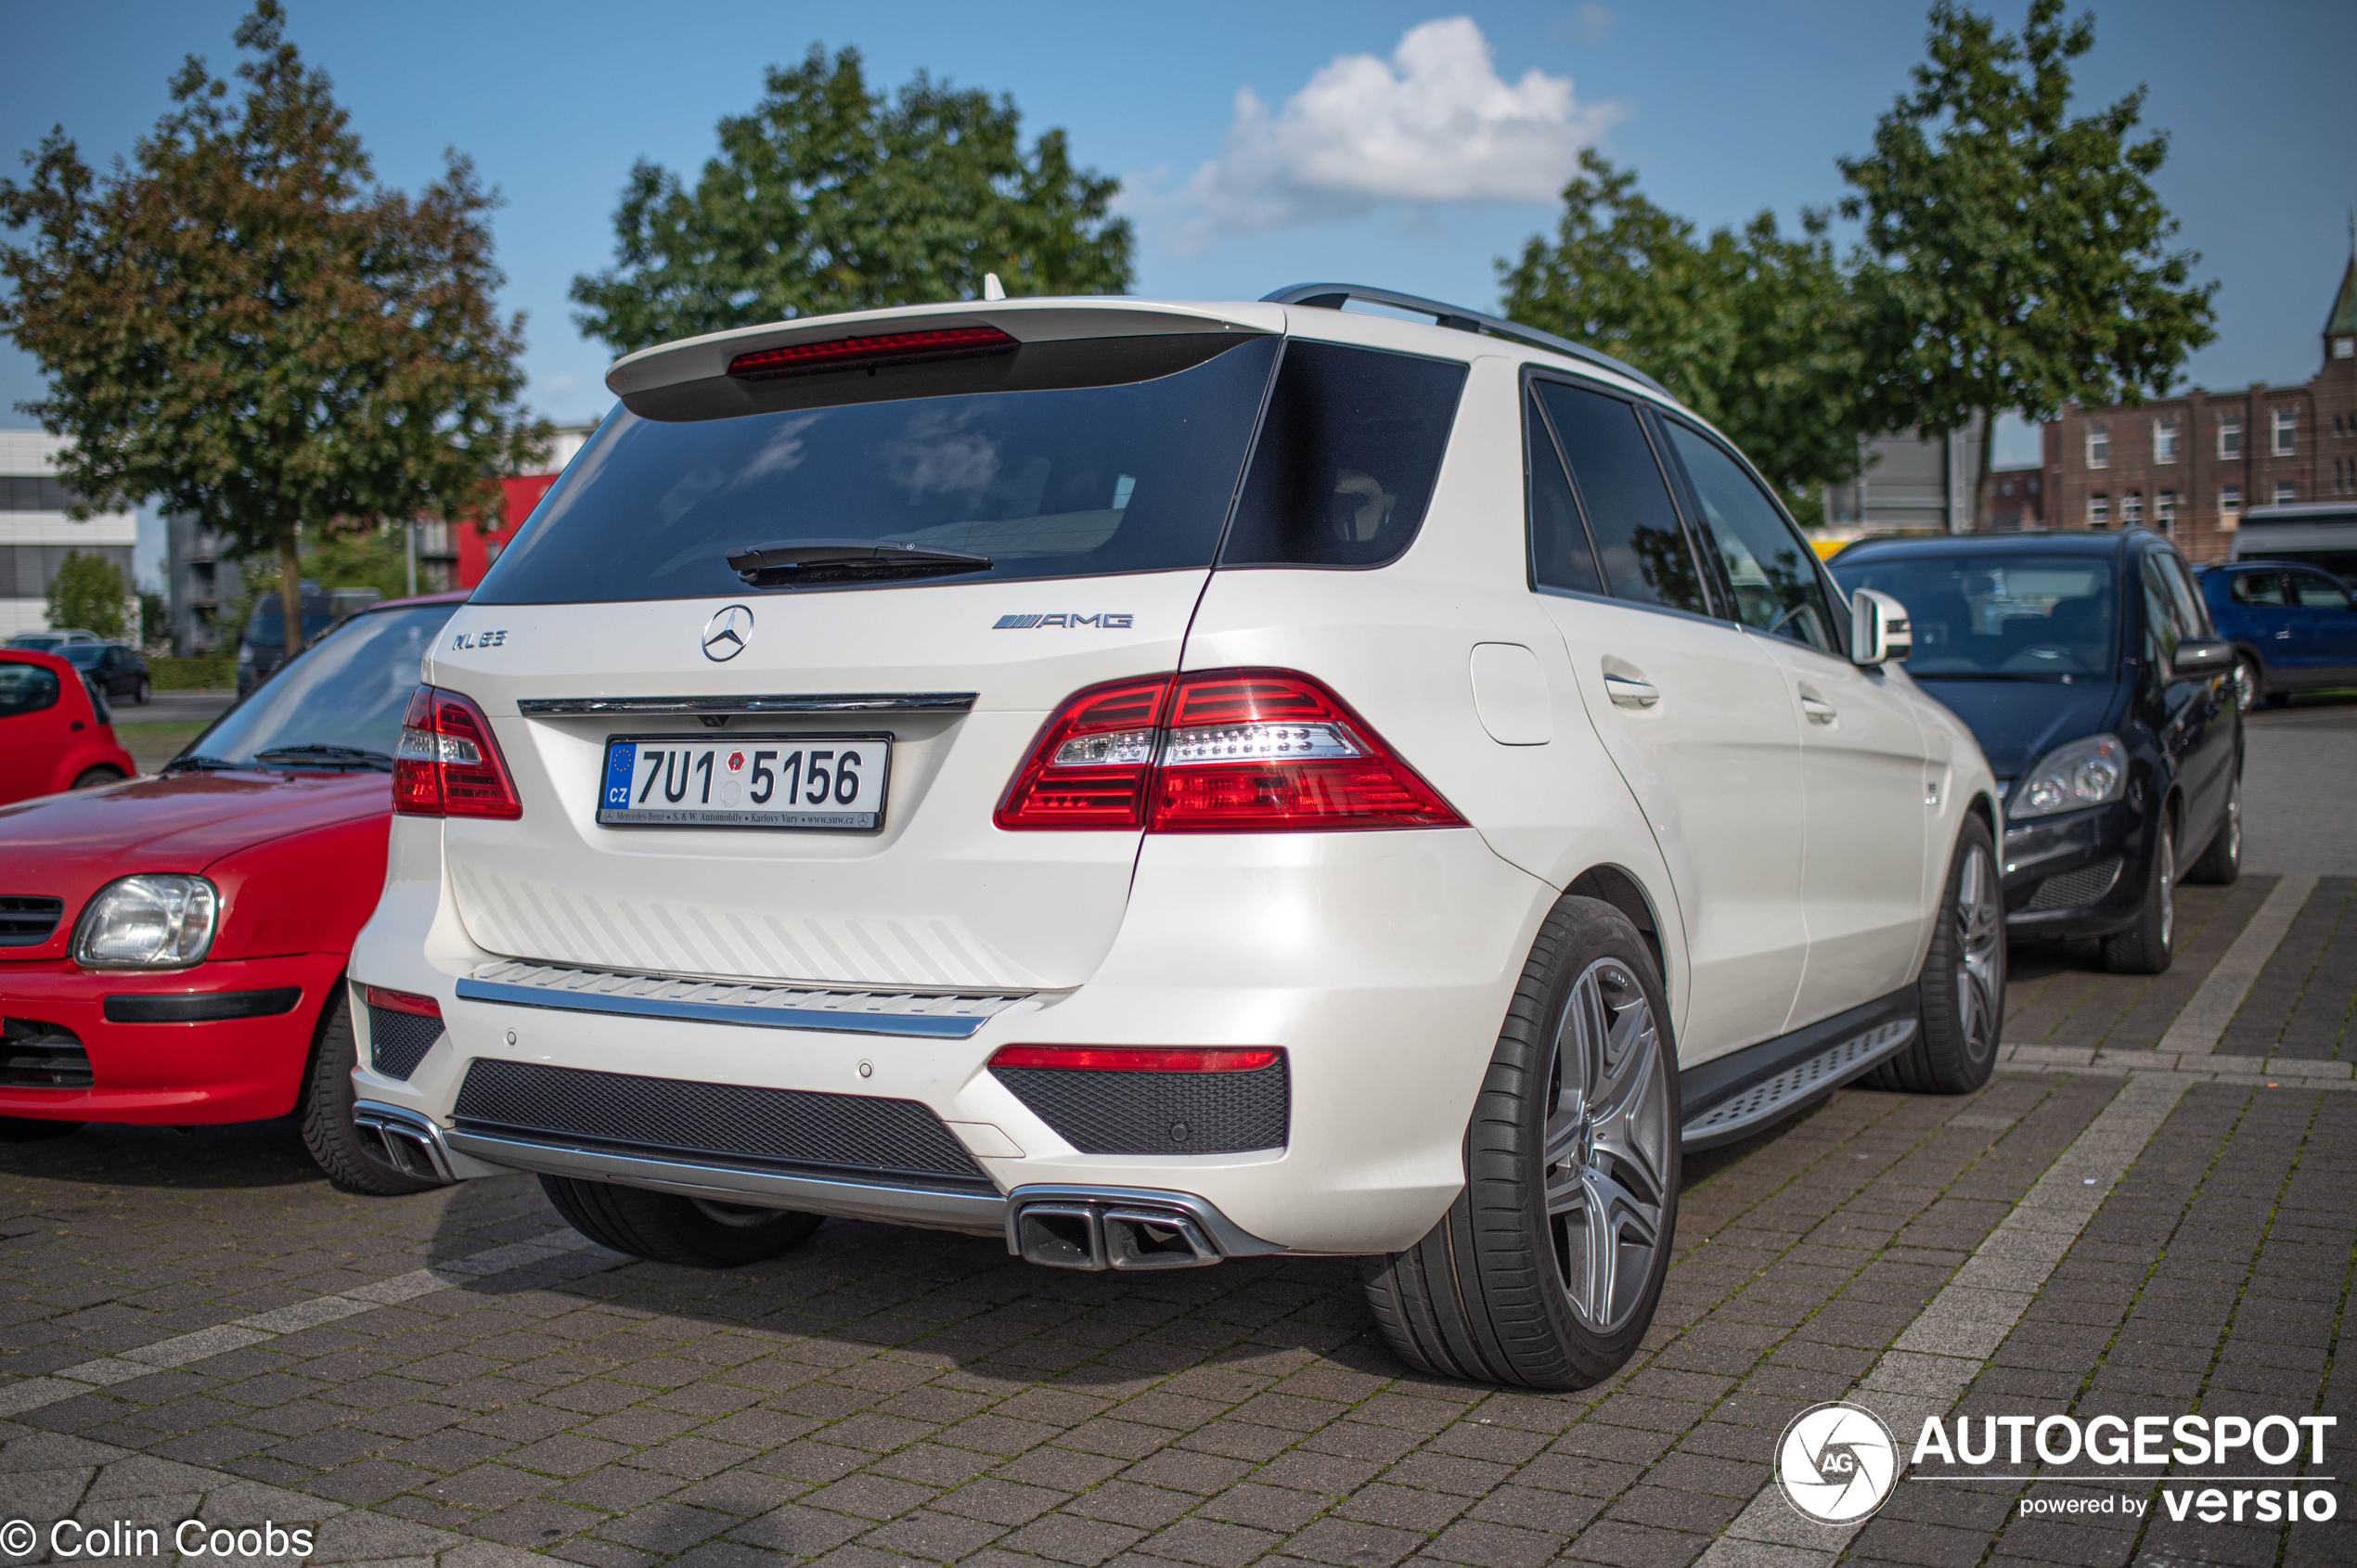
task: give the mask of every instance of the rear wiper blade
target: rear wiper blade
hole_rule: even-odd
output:
[[[730,551],[727,563],[748,585],[766,588],[829,585],[961,573],[992,569],[990,557],[888,541],[837,539],[814,539]]]
[[[273,748],[257,752],[254,760],[266,764],[292,764],[328,767],[354,766],[391,772],[393,758],[384,752],[337,745],[314,743]]]

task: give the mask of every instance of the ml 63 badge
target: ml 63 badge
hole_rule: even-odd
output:
[[[597,819],[601,825],[841,829],[874,829],[882,822],[892,741],[889,736],[741,735],[714,739],[684,736],[609,738]]]

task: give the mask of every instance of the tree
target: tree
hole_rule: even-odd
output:
[[[1856,280],[1873,377],[1868,407],[1878,429],[1919,429],[1933,436],[1977,425],[1982,439],[1976,497],[1988,488],[1993,414],[2016,408],[2033,421],[2052,418],[2065,402],[2119,403],[2165,392],[2186,354],[2213,338],[2212,285],[2189,283],[2197,254],[2165,249],[2177,225],[2148,182],[2166,159],[2165,133],[2133,140],[2145,92],[2142,87],[2089,116],[2068,118],[2072,62],[2093,47],[2093,17],[2065,24],[2063,0],[2033,0],[2020,35],[2000,34],[1989,19],[1943,0],[1931,8],[1927,60],[1913,70],[1913,89],[1878,121],[1871,154],[1837,163],[1855,193],[1842,202],[1844,215],[1863,220],[1866,258]]]
[[[1693,223],[1665,212],[1636,190],[1636,177],[1591,150],[1581,153],[1580,173],[1564,188],[1565,210],[1552,245],[1534,236],[1516,263],[1499,262],[1507,315],[1600,349],[1643,369],[1732,439],[1761,469],[1797,516],[1811,523],[1822,517],[1822,489],[1855,475],[1857,465],[1859,360],[1847,283],[1827,238],[1825,213],[1805,210],[1799,236],[1787,238],[1765,211],[1740,232],[1722,227],[1699,241]]]
[[[108,641],[122,640],[125,626],[125,605],[131,594],[121,570],[104,557],[70,549],[47,592],[45,616],[52,628],[82,628]]]
[[[920,71],[892,100],[867,88],[858,51],[846,47],[831,59],[816,45],[799,67],[768,71],[766,95],[750,114],[719,121],[720,156],[707,162],[692,192],[673,174],[643,160],[634,167],[614,218],[619,266],[572,284],[580,328],[623,353],[681,337],[803,315],[976,297],[985,272],[997,272],[1010,295],[1121,292],[1130,280],[1132,237],[1128,222],[1106,215],[1118,181],[1072,165],[1063,132],[1047,131],[1025,157],[1019,145],[1020,116],[1011,97],[952,89]]]
[[[522,316],[501,319],[492,299],[500,282],[484,216],[496,201],[454,152],[443,178],[414,198],[376,185],[367,155],[322,72],[303,67],[276,0],[260,0],[235,32],[247,88],[240,105],[193,55],[169,84],[174,107],[103,180],[92,173],[59,126],[41,145],[25,183],[0,180],[0,224],[33,229],[30,243],[0,246],[0,270],[16,287],[0,304],[0,324],[48,375],[49,396],[22,407],[72,443],[57,470],[80,497],[74,515],[152,497],[221,533],[240,555],[277,559],[290,654],[301,646],[299,541],[398,517],[497,515],[496,479],[545,446],[549,429],[520,411]]]

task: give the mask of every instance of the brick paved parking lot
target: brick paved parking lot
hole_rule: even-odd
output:
[[[2288,873],[2183,893],[2182,958],[2162,978],[2104,976],[2081,950],[2017,949],[2004,1068],[1981,1093],[1951,1100],[1852,1090],[1744,1144],[1690,1160],[1678,1253],[1655,1331],[1620,1376],[1574,1395],[1494,1390],[1408,1375],[1375,1341],[1348,1262],[1258,1260],[1162,1276],[1067,1275],[1022,1266],[988,1240],[836,1222],[786,1259],[730,1273],[650,1266],[592,1249],[561,1226],[531,1178],[510,1176],[392,1202],[328,1189],[285,1125],[174,1132],[108,1127],[0,1150],[0,1518],[38,1522],[45,1562],[53,1519],[165,1528],[180,1521],[311,1530],[314,1562],[521,1562],[527,1552],[598,1567],[917,1564],[1383,1568],[1412,1559],[1479,1568],[1599,1563],[2357,1562],[2348,1447],[2357,1441],[2357,1380],[2341,1350],[2357,1234],[2356,877]],[[1787,1505],[1770,1470],[1784,1426],[1811,1405],[1848,1396],[1884,1417],[1906,1459],[1924,1417],[2078,1416],[2334,1417],[2322,1462],[2174,1464],[2104,1479],[2083,1463],[1967,1466],[1996,1480],[1911,1470],[1864,1525],[1818,1525]],[[2239,1520],[2172,1519],[2164,1496],[2261,1472],[2333,1499],[2333,1518],[2271,1524],[2222,1495]],[[2094,1512],[2024,1512],[2025,1499],[2076,1499]]]

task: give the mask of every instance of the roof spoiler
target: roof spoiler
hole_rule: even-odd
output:
[[[1652,378],[1617,359],[1560,337],[1505,319],[1440,302],[1380,288],[1343,283],[1306,283],[1282,289],[1265,296],[1262,302],[1339,310],[1355,301],[1431,316],[1439,327],[1478,334],[1486,334],[1587,362],[1628,378],[1666,397],[1674,396]]]

